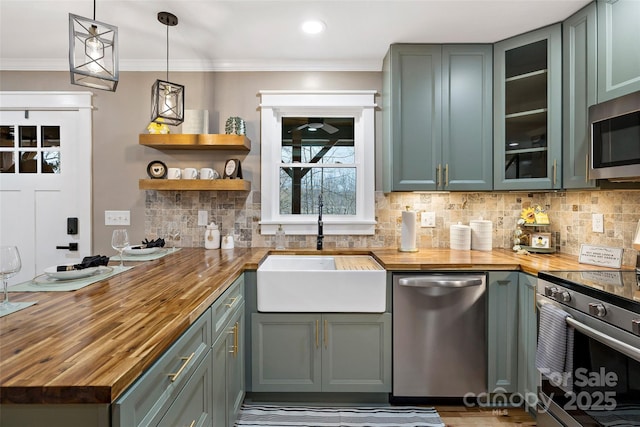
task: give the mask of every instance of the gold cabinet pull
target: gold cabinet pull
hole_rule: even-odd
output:
[[[238,352],[239,346],[239,322],[235,322],[234,330],[235,328],[234,335],[234,344],[235,350],[234,357],[236,357]]]
[[[176,380],[186,367],[194,356],[196,352],[193,352],[190,356],[186,357],[182,357],[179,359],[183,361],[182,365],[176,373],[172,373],[167,375],[170,377],[171,382],[175,382]]]
[[[445,187],[448,187],[449,183],[449,179],[448,164],[446,164],[445,167]]]
[[[193,420],[189,426],[190,427],[194,427],[196,422],[196,420]]]
[[[557,178],[556,179],[557,173],[557,161],[558,160],[554,159],[553,164],[553,184],[554,188],[556,186],[556,182]]]
[[[319,320],[316,319],[315,326],[315,343],[317,349],[319,346]]]
[[[230,353],[235,357],[237,356],[238,348],[238,339],[239,323],[237,322],[236,321],[230,332],[228,333],[233,334],[233,343],[229,352]]]
[[[226,303],[225,306],[230,308],[233,307],[233,306],[239,298],[240,297],[234,297],[229,300],[231,301],[230,303]]]
[[[441,178],[441,164],[438,164],[437,168],[436,169],[436,188],[440,186]]]
[[[328,340],[328,322],[325,318],[324,322],[323,335],[323,340],[325,349],[327,348]]]

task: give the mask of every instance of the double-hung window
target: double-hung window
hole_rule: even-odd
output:
[[[374,172],[375,166],[375,125],[374,121],[375,91],[261,91],[261,234],[273,234],[280,224],[288,234],[316,234],[320,202],[322,207],[324,234],[374,234],[375,228]]]

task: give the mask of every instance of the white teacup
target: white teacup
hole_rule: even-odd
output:
[[[184,168],[182,171],[182,179],[197,179],[198,175],[198,170],[195,168]]]
[[[181,169],[177,168],[176,168],[168,168],[167,173],[167,179],[181,179],[181,174],[182,176]]]
[[[202,168],[201,167],[199,177],[200,175],[200,179],[206,180],[215,179],[219,177],[218,173],[213,169],[211,168]]]

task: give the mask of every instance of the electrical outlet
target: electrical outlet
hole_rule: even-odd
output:
[[[130,210],[124,211],[105,211],[105,225],[119,225],[126,226],[130,225]]]
[[[436,226],[436,219],[435,212],[430,212],[423,211],[421,214],[420,219],[420,223],[421,227],[428,227],[432,228]]]
[[[604,233],[604,223],[603,214],[599,214],[596,213],[592,214],[592,231],[596,233]]]
[[[198,226],[204,226],[208,225],[208,212],[205,210],[199,210],[198,213]]]

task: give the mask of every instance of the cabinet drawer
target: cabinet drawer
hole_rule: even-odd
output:
[[[178,426],[201,427],[207,427],[211,426],[212,416],[211,381],[212,377],[211,373],[212,365],[212,353],[209,351],[192,376],[179,394],[158,425],[160,427],[173,427]]]
[[[211,315],[208,309],[140,378],[112,405],[112,427],[130,427],[143,425],[156,424],[174,400],[196,368],[205,357],[211,345]]]
[[[212,306],[213,328],[213,342],[223,330],[230,317],[233,313],[244,301],[244,275],[241,275],[214,303]]]

